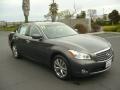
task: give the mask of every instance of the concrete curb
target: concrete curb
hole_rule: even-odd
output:
[[[87,33],[88,34],[102,34],[107,32],[102,31],[100,32],[99,32]]]
[[[120,34],[120,32],[104,32],[107,33],[116,34]]]
[[[100,32],[88,33],[86,34],[106,34],[104,33],[113,34],[120,34],[120,32],[106,32],[102,31]]]

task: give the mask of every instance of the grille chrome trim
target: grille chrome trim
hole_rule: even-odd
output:
[[[112,60],[113,56],[112,55],[109,59],[101,61],[96,61],[99,63],[104,62],[108,62],[106,61]]]
[[[106,49],[99,51],[94,54],[96,56],[93,56],[94,60],[98,62],[104,62],[112,58],[113,57],[113,53],[111,48],[106,48]]]
[[[95,55],[102,52],[106,51],[110,49],[110,47],[107,48],[94,53]]]

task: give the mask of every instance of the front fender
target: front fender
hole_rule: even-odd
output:
[[[8,36],[8,42],[11,48],[11,45],[13,41],[13,37],[15,33],[16,32],[11,32]]]

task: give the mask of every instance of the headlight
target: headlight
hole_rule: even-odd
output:
[[[89,55],[84,53],[81,53],[77,51],[73,50],[68,50],[69,54],[70,52],[71,57],[78,59],[91,59]]]

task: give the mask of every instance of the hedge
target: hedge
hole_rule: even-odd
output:
[[[115,25],[117,26],[103,26],[103,31],[108,32],[120,32],[120,25]]]
[[[0,27],[0,30],[5,31],[14,31],[19,27],[17,26],[11,26],[9,27]]]

